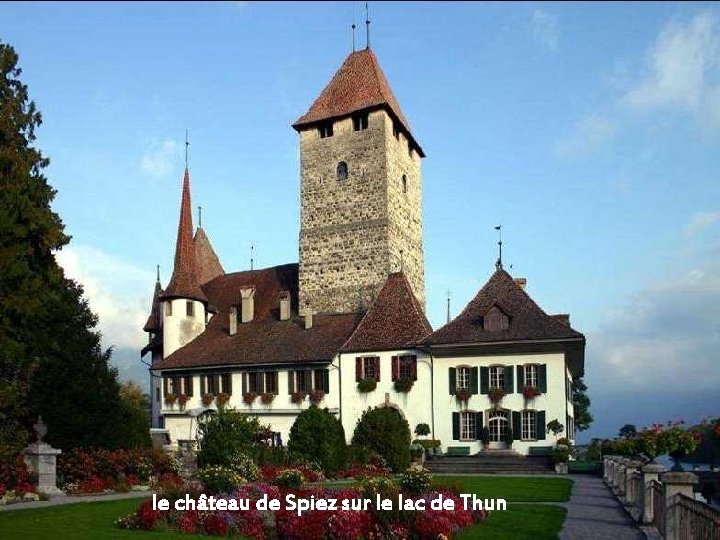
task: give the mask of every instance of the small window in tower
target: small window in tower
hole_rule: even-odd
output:
[[[319,129],[320,138],[325,138],[332,137],[333,135],[333,123],[331,122],[328,122],[321,124],[318,129]]]
[[[337,173],[337,179],[341,181],[346,180],[348,176],[348,166],[346,162],[342,161],[338,163],[336,171]]]
[[[412,145],[409,140],[408,143],[408,154],[411,159],[413,156],[413,149]]]
[[[166,316],[172,316],[172,301],[168,301],[165,305],[165,312]]]
[[[358,114],[353,116],[353,125],[354,131],[359,131],[364,130],[368,128],[369,118],[369,113]]]
[[[187,301],[186,304],[186,314],[189,318],[194,316],[194,303],[191,301]]]
[[[396,123],[398,122],[393,122],[393,136],[397,139],[395,140],[399,140],[400,136],[400,129],[398,124]]]
[[[402,177],[402,187],[403,193],[407,193],[407,178],[405,174],[403,174]]]

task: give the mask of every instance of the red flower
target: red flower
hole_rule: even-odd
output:
[[[140,528],[143,530],[153,530],[157,522],[162,516],[162,511],[158,510],[153,510],[152,505],[152,501],[149,500],[142,503],[139,508],[137,514],[139,521]]]

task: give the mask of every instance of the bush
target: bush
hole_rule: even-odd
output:
[[[248,455],[241,453],[237,453],[231,459],[229,468],[239,474],[243,478],[248,481],[255,481],[259,479],[261,472],[258,466]]]
[[[380,476],[376,477],[367,477],[361,479],[358,485],[359,491],[366,497],[372,497],[376,494],[379,494],[385,498],[395,499],[399,489],[397,482],[393,478]]]
[[[415,432],[414,430],[415,435],[419,436],[420,437],[429,435],[431,432],[429,425],[425,423],[419,423],[415,428]]]
[[[198,463],[200,467],[211,465],[230,466],[232,458],[239,453],[253,455],[258,433],[260,428],[257,418],[248,416],[233,410],[220,409],[218,413],[201,422],[198,427],[201,438],[201,449],[198,455]]]
[[[218,466],[208,466],[201,468],[198,472],[198,478],[207,489],[213,493],[229,493],[237,489],[244,483],[244,479],[236,472],[226,467]]]
[[[326,409],[320,409],[312,404],[308,409],[304,410],[296,419],[290,431],[288,445],[288,449],[293,455],[317,462],[324,472],[334,473],[346,465],[346,446],[344,430],[339,420]]]
[[[425,452],[425,448],[422,444],[415,443],[411,444],[410,449],[411,458],[416,459],[422,458]]]
[[[396,409],[382,406],[374,408],[367,409],[359,420],[353,436],[352,443],[356,445],[361,445],[373,450],[383,457],[392,471],[397,473],[406,470],[410,463],[410,443],[411,437],[409,425]]]
[[[553,449],[552,454],[553,461],[555,464],[562,463],[566,463],[569,461],[570,451],[569,447],[562,445],[558,445]]]
[[[297,469],[286,469],[279,473],[273,482],[278,486],[290,489],[296,489],[301,487],[304,481],[304,477],[301,471]]]
[[[401,476],[401,488],[406,492],[414,495],[418,495],[427,491],[432,487],[432,474],[426,469],[420,468],[418,469],[409,469]]]
[[[418,444],[422,446],[426,449],[433,448],[441,448],[441,441],[436,439],[415,439],[412,444]]]

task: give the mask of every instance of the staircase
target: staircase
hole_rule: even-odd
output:
[[[512,451],[502,450],[487,450],[473,456],[455,457],[440,457],[425,461],[424,467],[436,474],[472,473],[483,474],[552,474],[554,470],[551,459],[546,456],[524,456]]]

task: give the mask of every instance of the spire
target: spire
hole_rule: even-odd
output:
[[[159,321],[161,320],[160,315],[159,300],[163,292],[160,281],[159,264],[156,268],[157,273],[151,309],[149,316],[143,328],[144,332],[157,332],[160,328]]]
[[[192,207],[191,203],[189,171],[186,167],[183,182],[180,217],[179,221],[173,272],[170,282],[163,294],[162,298],[188,298],[206,302],[207,300],[198,283],[197,264],[193,239]]]
[[[502,225],[499,225],[494,228],[498,231],[499,238],[498,242],[499,252],[498,258],[495,265],[497,270],[503,269],[502,258]]]

